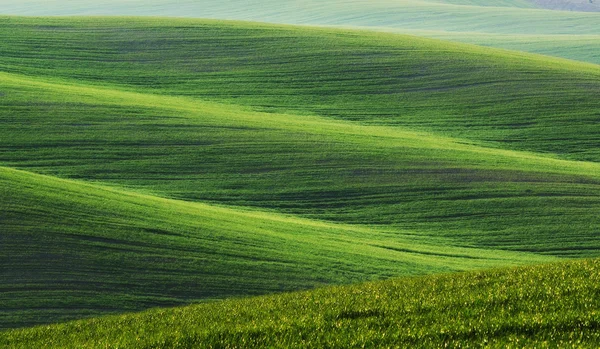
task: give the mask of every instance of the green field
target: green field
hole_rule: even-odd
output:
[[[499,48],[529,52],[534,52],[540,54],[565,58],[600,64],[600,36],[596,35],[541,35],[521,34],[517,35],[505,34],[459,33],[444,32],[436,31],[416,31],[402,31],[411,34],[439,39],[455,41]],[[387,30],[393,32],[395,30]]]
[[[200,1],[146,0],[105,0],[92,2],[83,0],[32,0],[20,1],[0,0],[0,14],[45,16],[50,15],[105,15],[190,17],[245,20],[290,24],[347,26],[420,35],[483,45],[551,55],[600,64],[600,40],[596,28],[600,20],[600,12],[579,12],[555,11],[544,9],[528,0],[485,1],[481,0],[307,0],[302,1],[286,0],[232,0],[224,1],[204,0]],[[588,6],[599,6],[586,2]]]
[[[5,71],[31,77],[58,79],[57,84],[72,82],[156,94],[188,97],[250,107],[258,111],[321,116],[372,125],[401,126],[482,142],[490,146],[555,154],[566,159],[595,161],[599,159],[597,113],[598,103],[594,97],[600,86],[600,68],[595,65],[430,40],[384,34],[273,26],[214,21],[114,18],[65,20],[61,19],[25,19],[5,17],[0,29],[5,40],[0,45],[0,63]]]
[[[0,345],[12,348],[196,348],[243,348],[258,347],[281,348],[376,348],[399,347],[422,348],[460,347],[512,348],[597,348],[600,343],[600,278],[600,262],[592,260],[513,269],[401,279],[272,296],[220,302],[173,309],[157,309],[138,314],[108,317],[6,332],[0,338]]]
[[[215,20],[130,17],[24,17],[0,16],[0,330],[0,347],[188,347],[202,343],[207,346],[358,347],[362,344],[439,346],[443,344],[506,347],[557,345],[598,345],[598,260],[555,263],[563,259],[600,257],[600,65],[405,35],[344,29]],[[597,14],[540,11],[524,1],[505,1],[492,11],[530,18],[519,30],[531,25],[545,32],[539,36],[497,31],[479,35],[501,46],[505,36],[526,45],[541,37],[538,48],[588,55],[596,34],[577,32],[597,19]],[[487,23],[480,1],[445,1],[439,9],[477,11]],[[398,1],[432,17],[433,2]],[[477,34],[468,35],[457,25],[455,33],[428,32],[431,36],[458,35],[478,43]],[[320,7],[324,15],[341,10],[330,1]],[[577,53],[567,40],[587,38]],[[62,324],[51,324],[109,314],[117,315]],[[349,10],[357,11],[368,2],[357,1]],[[571,28],[572,33],[553,33],[558,27]],[[488,269],[543,264],[515,269]],[[368,6],[391,5],[384,0]],[[195,303],[189,308],[165,309]],[[145,310],[139,315],[118,315]]]
[[[155,307],[411,275],[458,271],[552,261],[562,257],[594,257],[600,255],[600,153],[598,148],[600,69],[597,65],[399,35],[342,30],[189,19],[100,18],[31,18],[5,17],[0,20],[0,123],[1,301],[0,327],[10,328]]]

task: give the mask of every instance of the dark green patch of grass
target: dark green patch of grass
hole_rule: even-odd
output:
[[[375,127],[317,117],[257,113],[234,107],[188,99],[74,85],[47,83],[5,74],[4,84],[17,102],[7,103],[1,160],[7,165],[60,176],[111,183],[174,198],[260,208],[338,222],[386,226],[390,230],[410,230],[421,236],[445,236],[464,246],[491,246],[521,251],[526,250],[559,255],[596,255],[599,241],[596,237],[600,218],[596,215],[599,199],[598,164],[566,161],[525,153],[483,148],[457,140],[395,127]]]
[[[575,12],[539,10],[533,1],[519,0],[494,1],[424,0],[399,1],[389,0],[365,1],[330,0],[324,1],[306,1],[301,4],[294,0],[231,0],[227,2],[182,2],[173,0],[121,1],[105,1],[92,3],[82,0],[55,1],[51,7],[41,0],[30,0],[24,3],[0,4],[0,12],[6,14],[37,15],[141,15],[183,17],[222,18],[294,24],[354,26],[372,30],[394,31],[404,33],[416,33],[423,36],[446,38],[452,40],[545,54],[596,63],[600,63],[600,40],[595,29],[600,19],[600,14]],[[47,30],[58,29],[55,25],[40,26]],[[599,7],[585,1],[584,7]]]
[[[2,44],[7,70],[48,77],[50,84],[29,79],[21,75],[3,75],[0,87],[2,91],[0,157],[2,164],[65,177],[114,183],[175,198],[263,208],[348,223],[377,224],[418,231],[425,235],[453,237],[465,244],[571,255],[596,253],[598,170],[594,164],[529,159],[532,155],[469,147],[468,143],[551,152],[562,158],[596,159],[598,100],[594,92],[600,85],[598,67],[394,35],[190,20],[136,19],[35,19],[9,18],[2,24],[8,38]],[[405,125],[463,137],[451,140],[432,134],[408,132]],[[292,112],[300,115],[250,113],[246,108]],[[87,88],[88,84],[113,84],[109,88]],[[229,105],[204,103],[201,99],[212,99]],[[120,93],[119,88],[143,93]],[[47,26],[52,26],[52,37],[47,36]],[[51,80],[50,75],[72,80]],[[386,124],[381,127],[366,126],[373,123]],[[158,95],[188,95],[184,98]],[[318,113],[326,118],[306,115]]]

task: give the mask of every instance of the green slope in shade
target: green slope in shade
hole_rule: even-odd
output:
[[[599,261],[591,260],[483,272],[408,278],[280,295],[197,305],[175,309],[152,310],[144,313],[100,318],[69,323],[0,333],[0,344],[12,348],[46,347],[51,348],[95,348],[116,347],[139,348],[189,348],[199,346],[210,348],[235,347],[308,348],[332,347],[337,348],[392,347],[429,348],[452,347],[520,348],[524,347],[597,348],[600,343]]]
[[[356,227],[297,218],[292,216],[169,200],[106,187],[53,178],[0,167],[0,211],[2,215],[0,257],[2,268],[0,286],[0,328],[46,323],[106,313],[111,313],[188,303],[192,301],[295,290],[327,284],[349,283],[407,274],[418,274],[537,262],[552,259],[531,254],[457,247],[451,239],[417,237],[415,233]]]

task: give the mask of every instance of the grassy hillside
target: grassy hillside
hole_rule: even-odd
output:
[[[597,89],[600,83],[597,67],[562,62],[407,37],[226,23],[140,20],[47,20],[65,29],[73,44],[90,49],[59,49],[59,35],[41,51],[25,49],[38,39],[39,23],[29,33],[34,18],[12,26],[19,41],[5,40],[6,60],[23,52],[46,52],[34,59],[14,60],[7,68],[28,75],[48,76],[45,81],[14,74],[0,75],[3,98],[0,160],[3,164],[59,176],[114,183],[174,198],[258,207],[347,223],[376,224],[452,237],[470,245],[573,254],[596,250],[599,164],[558,160],[533,154],[490,149],[473,143],[555,152],[555,156],[598,159]],[[464,136],[458,139],[405,129],[398,124]],[[120,35],[120,40],[94,37],[97,32]],[[124,44],[133,49],[122,56],[113,47]],[[85,86],[89,83],[115,84],[111,88]],[[340,51],[346,59],[352,50],[357,58],[340,61]],[[248,109],[267,109],[272,113],[257,113]],[[218,100],[219,104],[204,102],[199,98]],[[300,115],[275,113],[283,109]],[[186,40],[175,39],[184,30]],[[290,60],[292,52],[304,58]],[[425,73],[414,77],[415,69]],[[49,79],[53,73],[62,79]]]
[[[600,153],[597,146],[600,69],[594,65],[396,35],[216,21],[124,18],[4,18],[0,24],[0,155],[0,266],[0,298],[3,304],[0,327],[11,327],[209,299],[259,294],[413,274],[461,270],[553,260],[557,257],[598,257],[600,249]]]
[[[12,348],[44,347],[49,348],[147,348],[151,347],[190,348],[200,345],[207,348],[239,347],[316,348],[407,347],[418,348],[461,347],[489,347],[493,348],[524,347],[597,348],[600,343],[599,261],[592,260],[525,268],[401,279],[360,285],[318,289],[313,291],[190,306],[186,308],[154,310],[143,313],[102,318],[0,333],[0,345]]]
[[[509,249],[572,255],[597,252],[599,242],[595,235],[600,222],[597,216],[600,164],[560,160],[528,153],[485,148],[454,139],[393,127],[369,126],[317,117],[251,112],[240,108],[179,97],[160,96],[75,85],[46,83],[4,73],[1,79],[7,95],[3,121],[2,160],[5,165],[66,177],[113,183],[179,199],[258,207],[322,219],[359,224],[375,224],[418,231],[426,235],[450,237],[467,246],[496,246]]]
[[[553,55],[600,64],[597,54],[600,46],[597,41],[585,45],[581,42],[589,35],[597,35],[596,27],[600,20],[600,13],[555,11],[540,9],[548,5],[561,7],[560,1],[505,0],[501,1],[463,0],[314,0],[307,1],[277,0],[182,1],[162,0],[128,0],[124,1],[106,0],[99,1],[65,0],[44,1],[32,0],[16,2],[0,0],[0,13],[19,15],[142,15],[211,18],[262,21],[277,23],[323,25],[359,26],[379,30],[413,33],[417,31],[426,36],[451,38],[455,40],[485,45]],[[528,40],[531,35],[536,35],[538,39]],[[572,40],[565,40],[564,35],[569,35]],[[561,42],[558,46],[554,44],[554,40]]]
[[[553,259],[529,254],[456,247],[450,239],[418,237],[411,233],[328,223],[272,213],[169,200],[111,188],[58,179],[0,167],[0,210],[2,214],[0,261],[3,267],[0,282],[0,328],[39,324],[93,315],[146,309],[150,307],[183,304],[198,300],[296,290],[328,284],[350,283],[407,274],[419,274],[547,261]]]

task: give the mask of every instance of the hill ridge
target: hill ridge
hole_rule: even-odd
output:
[[[531,56],[523,53],[500,51],[397,35],[230,22],[159,19],[29,19],[18,18],[2,27],[7,33],[5,44],[0,50],[1,61],[12,72],[27,75],[42,75],[91,81],[97,84],[121,84],[133,89],[148,90],[158,94],[181,95],[246,106],[265,112],[318,115],[370,124],[397,125],[490,143],[506,148],[558,154],[570,159],[599,161],[593,109],[599,107],[593,93],[599,88],[599,66]],[[561,129],[561,143],[558,147],[546,131],[558,122],[570,125]],[[25,49],[34,56],[16,60],[12,57]],[[53,41],[47,42],[47,27],[53,27]],[[564,88],[559,91],[554,88],[558,83]],[[53,52],[54,58],[48,57],[46,52]],[[92,48],[88,42],[98,43]]]

